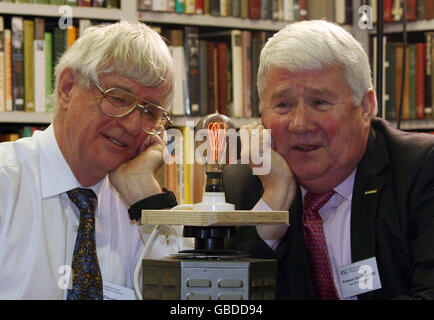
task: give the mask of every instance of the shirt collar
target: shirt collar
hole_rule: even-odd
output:
[[[354,185],[355,177],[357,169],[357,166],[348,177],[340,184],[334,188],[334,191],[343,197],[351,201],[352,200],[352,196]],[[301,188],[303,199],[307,191],[304,187],[300,186]]]
[[[52,124],[38,136],[40,149],[40,164],[42,196],[44,198],[48,198],[68,191],[79,187],[83,187],[78,181],[66,161],[60,149],[55,136],[53,124]],[[98,195],[99,194],[105,179],[102,180],[90,188]]]

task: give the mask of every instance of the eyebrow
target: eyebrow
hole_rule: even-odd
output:
[[[338,95],[337,94],[331,90],[325,87],[317,89],[313,88],[304,88],[305,92],[309,95],[323,95],[334,98]],[[293,88],[286,88],[284,89],[274,93],[271,98],[272,99],[277,99],[293,93]]]

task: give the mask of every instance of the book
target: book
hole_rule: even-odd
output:
[[[138,10],[149,11],[153,10],[152,9],[152,0],[139,0],[138,3]]]
[[[233,82],[232,88],[233,92],[232,99],[233,97],[232,112],[232,116],[237,117],[243,117],[243,60],[241,30],[231,30],[231,40],[232,62],[232,76]]]
[[[407,9],[407,20],[409,21],[416,20],[417,18],[417,0],[404,0],[406,1]]]
[[[233,0],[231,1],[232,9],[231,7],[232,16],[235,17],[241,17],[241,0]]]
[[[68,27],[66,31],[66,48],[67,48],[71,47],[74,42],[76,41],[77,37],[77,27],[73,25],[72,25]]]
[[[324,0],[320,1],[314,0],[308,0],[308,14],[309,20],[320,19],[324,19],[328,21],[333,21],[334,19],[334,0]]]
[[[186,107],[186,115],[191,116],[196,116],[200,114],[199,107],[200,100],[199,83],[199,31],[198,27],[190,26],[185,26],[184,29],[184,40],[186,63],[187,78],[188,92],[188,101]]]
[[[46,108],[46,87],[45,83],[46,79],[45,72],[46,72],[45,65],[45,40],[44,36],[45,32],[45,20],[42,18],[35,18],[35,35],[33,48],[34,50],[34,100],[35,112],[45,112]]]
[[[261,0],[249,0],[248,5],[249,3],[249,7],[248,16],[250,19],[261,19]]]
[[[217,76],[218,72],[217,67],[217,51],[215,43],[211,41],[208,41],[207,46],[208,52],[207,57],[208,55],[208,63],[207,61],[208,67],[208,114],[214,113],[218,111],[218,85]]]
[[[13,111],[24,111],[24,59],[23,36],[23,17],[11,17],[12,37],[12,67],[13,89]]]
[[[426,68],[425,79],[426,87],[425,117],[429,118],[434,117],[434,81],[433,77],[434,71],[434,32],[425,32],[426,42]]]
[[[50,101],[50,97],[53,92],[53,34],[50,32],[44,32],[45,52],[45,112],[52,112],[52,106]]]
[[[283,20],[288,21],[294,21],[294,1],[292,0],[284,0],[283,3]]]
[[[299,21],[302,21],[307,20],[308,16],[308,0],[299,0]]]
[[[13,86],[12,63],[12,33],[10,29],[5,29],[4,34],[4,59],[5,81],[4,85],[5,89],[4,95],[5,103],[5,111],[13,111]]]
[[[208,68],[207,45],[207,40],[199,40],[199,76],[200,82],[199,86],[200,98],[200,115],[203,116],[207,114],[208,110]]]
[[[409,63],[408,69],[409,89],[409,118],[411,119],[415,119],[416,117],[416,45],[414,44],[410,44],[409,47],[409,54],[408,58],[409,60],[408,65]]]
[[[425,0],[425,9],[424,7],[425,17],[423,17],[427,20],[432,19],[434,19],[434,0]]]
[[[168,4],[167,6],[167,0],[152,0],[152,11],[160,11],[164,12],[167,11]]]
[[[231,4],[229,0],[220,0],[220,15],[223,16],[230,16],[231,14]]]
[[[184,0],[185,4],[185,10],[184,8],[186,14],[195,14],[196,6],[195,0]]]
[[[426,43],[416,43],[416,118],[420,119],[425,117],[425,75],[426,53]]]
[[[4,20],[3,16],[0,16],[0,112],[5,111],[6,111],[5,100],[5,64],[3,63],[5,59],[5,48],[4,27]]]
[[[184,13],[185,11],[185,0],[175,0],[175,12],[180,13]]]
[[[25,19],[23,27],[24,27],[23,33],[24,43],[24,92],[25,102],[24,110],[33,112],[35,110],[34,107],[34,31],[34,21]]]
[[[227,43],[219,41],[217,44],[217,69],[218,75],[217,73],[218,85],[218,112],[221,114],[226,115],[228,114],[227,105],[227,47]]]
[[[251,46],[252,38],[251,31],[243,30],[242,33],[242,44],[243,66],[243,117],[252,117],[251,100],[252,85],[251,78],[251,65],[252,61],[251,50]]]
[[[396,43],[387,41],[385,49],[386,57],[385,65],[386,69],[384,75],[386,80],[385,85],[386,92],[387,98],[384,105],[386,113],[386,119],[391,120],[396,118],[396,72]]]
[[[187,85],[187,76],[184,43],[184,34],[183,30],[178,29],[169,30],[167,37],[170,43],[169,47],[174,60],[175,68],[175,83],[173,105],[173,109],[172,111],[174,115],[186,115],[185,107],[187,96],[187,91],[186,93]]]
[[[220,0],[210,0],[210,14],[215,16],[219,16],[220,14]]]
[[[205,10],[204,4],[205,6],[204,0],[196,0],[195,3],[195,14],[200,15],[204,14]]]

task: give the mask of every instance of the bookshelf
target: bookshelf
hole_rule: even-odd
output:
[[[434,60],[434,52],[428,52],[432,42],[427,34],[434,31],[434,22],[432,8],[424,1],[407,0],[407,15],[408,19],[406,23],[407,37],[407,48],[403,50],[403,27],[402,16],[403,12],[402,3],[397,0],[384,1],[384,25],[383,30],[385,39],[383,49],[383,91],[385,95],[383,99],[383,116],[395,127],[397,123],[396,116],[398,109],[401,89],[402,69],[406,69],[406,82],[404,92],[403,110],[400,129],[412,131],[434,131],[434,115],[431,98],[434,88],[431,83],[433,69],[432,64]],[[375,61],[377,27],[370,31],[370,41],[372,48],[371,55]],[[402,64],[403,51],[406,51],[406,61]]]
[[[60,6],[56,5],[41,4],[29,3],[30,4],[0,2],[0,14],[20,15],[18,16],[26,15],[46,17],[59,17],[62,15],[59,11]],[[127,16],[126,12],[121,9],[111,8],[73,7],[71,6],[73,18],[79,18],[111,20],[116,21],[121,19],[125,16]]]

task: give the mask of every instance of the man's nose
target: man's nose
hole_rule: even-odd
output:
[[[135,136],[139,135],[142,131],[141,117],[142,117],[141,113],[142,111],[138,108],[137,108],[127,115],[118,119],[118,124],[126,130],[129,135]]]
[[[299,134],[304,133],[312,129],[311,115],[307,106],[303,102],[299,102],[295,108],[293,109],[289,115],[288,131]]]

